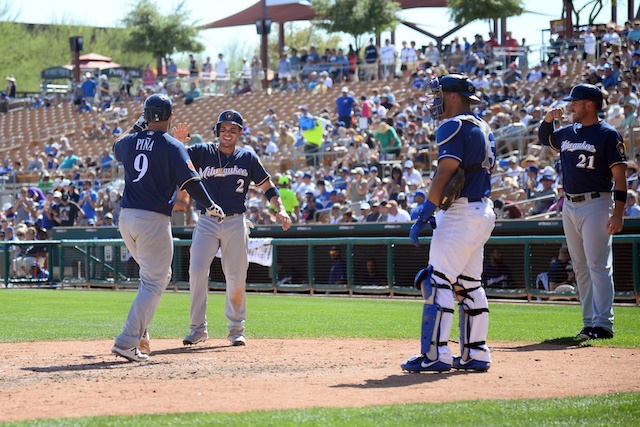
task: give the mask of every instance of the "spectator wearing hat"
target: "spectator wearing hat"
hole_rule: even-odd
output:
[[[378,222],[380,217],[380,201],[375,198],[371,198],[368,203],[369,207],[369,211],[363,221],[368,223],[371,222]]]
[[[409,213],[405,210],[401,208],[396,200],[390,200],[385,206],[388,210],[388,214],[385,222],[397,223],[398,222],[410,222],[411,220]]]
[[[354,203],[357,203],[366,200],[368,195],[368,181],[364,179],[364,169],[361,167],[357,167],[350,171],[352,176],[347,187],[347,199]]]
[[[307,191],[305,194],[305,199],[306,203],[303,207],[300,220],[301,222],[310,223],[316,222],[316,213],[324,208],[323,206],[317,202],[314,191]]]
[[[362,202],[360,205],[360,217],[358,221],[358,222],[362,223],[366,222],[366,219],[370,212],[371,207],[370,203],[366,202]]]
[[[624,118],[621,120],[619,128],[623,129],[623,137],[627,136],[631,129],[639,125],[638,116],[636,111],[637,103],[632,100],[623,103],[624,114]]]
[[[281,175],[278,181],[278,187],[282,201],[284,207],[287,213],[292,219],[293,222],[297,222],[300,218],[300,210],[298,198],[297,198],[295,193],[291,190],[290,185],[290,178],[285,175]],[[275,211],[275,207],[269,206],[274,211]]]
[[[536,215],[547,211],[557,199],[558,195],[557,191],[554,187],[555,180],[553,176],[549,174],[543,174],[540,178],[540,183],[541,189],[531,192],[531,198],[539,198],[549,196],[555,196],[552,198],[543,200],[539,200],[535,202],[531,212],[532,215]]]
[[[63,193],[61,197],[61,203],[55,206],[56,210],[54,212],[54,219],[58,226],[70,227],[75,226],[78,221],[82,220],[84,213],[81,207],[75,202],[71,200],[68,193]]]
[[[413,201],[410,212],[410,218],[413,222],[418,219],[420,212],[419,207],[423,204],[426,199],[426,192],[420,189],[414,192]]]
[[[316,199],[326,208],[330,207],[331,200],[330,199],[330,193],[326,187],[326,181],[323,179],[319,179],[316,183]]]
[[[403,177],[407,183],[412,182],[417,182],[421,187],[423,183],[422,176],[420,172],[414,168],[414,164],[412,160],[406,160],[404,163],[404,168]]]
[[[349,181],[350,183],[350,179],[349,175],[350,171],[348,168],[342,167],[339,172],[339,176],[334,179],[333,185],[333,189],[336,190],[344,190],[346,191]]]
[[[387,160],[389,156],[397,156],[401,153],[402,142],[398,136],[396,130],[384,121],[381,121],[375,134],[376,139],[380,146],[380,150],[384,160]]]
[[[17,90],[16,80],[14,76],[10,75],[6,77],[7,83],[7,87],[5,95],[10,99],[12,99],[16,98],[16,88]]]
[[[343,86],[341,90],[341,94],[336,100],[336,112],[338,116],[338,120],[345,122],[345,127],[350,128],[352,124],[352,115],[354,106],[359,106],[357,100],[350,94],[347,86]]]
[[[603,43],[607,43],[611,45],[620,45],[621,40],[619,35],[615,30],[615,25],[613,24],[607,24],[606,28],[606,32],[602,37],[602,41]]]
[[[300,183],[297,187],[295,191],[296,194],[299,199],[303,199],[309,191],[315,194],[315,189],[316,191],[315,185],[311,181],[313,177],[311,173],[307,172],[302,172],[302,178]]]

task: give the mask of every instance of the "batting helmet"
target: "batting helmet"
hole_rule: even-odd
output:
[[[602,91],[597,87],[593,85],[589,84],[578,84],[571,89],[570,95],[563,98],[564,101],[584,100],[588,100],[594,102],[599,110],[602,109],[604,97]]]
[[[224,110],[219,116],[217,122],[214,129],[215,129],[216,136],[220,136],[220,124],[225,122],[234,124],[240,127],[240,129],[243,129],[243,119],[242,115],[238,112],[234,110]]]
[[[161,94],[153,94],[144,102],[144,117],[147,122],[161,122],[169,120],[170,117],[173,111],[172,101],[167,95]]]
[[[438,78],[433,78],[429,84],[431,93],[426,95],[431,98],[431,102],[428,108],[429,112],[433,118],[437,120],[444,112],[444,106],[442,96],[443,92],[455,92],[467,98],[473,102],[481,102],[479,98],[475,95],[475,87],[472,81],[464,75],[458,74],[451,74]]]

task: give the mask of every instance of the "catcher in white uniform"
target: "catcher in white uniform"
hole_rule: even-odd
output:
[[[489,198],[491,191],[490,174],[495,162],[495,141],[488,124],[471,113],[470,102],[478,102],[473,83],[464,75],[452,74],[431,81],[431,102],[429,110],[434,119],[446,119],[437,130],[436,140],[439,152],[437,169],[427,199],[420,208],[420,214],[410,233],[410,241],[418,247],[420,232],[430,223],[434,230],[429,253],[429,266],[417,274],[415,284],[422,292],[425,299],[422,316],[421,353],[401,364],[402,369],[412,372],[430,371],[443,372],[453,368],[462,370],[487,371],[491,362],[490,351],[486,344],[488,328],[488,304],[481,280],[484,247],[494,227],[495,219],[492,202]],[[460,357],[453,357],[448,342],[453,320],[454,296],[458,299],[460,332]],[[437,207],[441,209],[434,218]]]

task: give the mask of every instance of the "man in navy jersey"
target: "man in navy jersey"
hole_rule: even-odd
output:
[[[613,338],[613,307],[614,291],[612,259],[612,235],[622,230],[623,216],[627,193],[625,145],[621,136],[612,126],[598,119],[598,112],[602,109],[604,97],[600,89],[590,84],[579,84],[572,89],[570,95],[563,100],[571,102],[568,108],[573,117],[573,124],[554,130],[553,121],[564,117],[564,108],[554,108],[549,110],[540,126],[538,136],[542,144],[559,151],[563,172],[563,186],[566,200],[563,206],[563,226],[576,278],[582,308],[583,328],[576,336],[583,339]]]
[[[140,285],[127,317],[123,331],[115,340],[112,353],[132,361],[148,361],[148,354],[141,352],[143,337],[148,342],[147,328],[153,317],[163,292],[170,280],[173,246],[170,216],[175,202],[178,189],[184,189],[203,206],[207,206],[207,216],[224,217],[223,211],[211,200],[182,143],[168,134],[173,116],[172,102],[166,95],[154,94],[145,101],[143,115],[129,132],[116,140],[113,148],[116,160],[122,162],[125,172],[125,185],[121,202],[122,208],[119,219],[119,229],[126,246],[139,266]],[[182,125],[173,129],[177,134]]]
[[[235,146],[243,131],[243,118],[236,110],[226,110],[221,113],[214,129],[219,139],[218,143],[197,144],[188,148],[189,154],[209,194],[220,202],[227,217],[222,221],[204,215],[199,218],[193,233],[190,255],[189,275],[191,300],[189,333],[183,340],[183,345],[193,345],[208,340],[206,314],[210,268],[215,255],[220,247],[222,267],[226,281],[225,315],[228,321],[228,338],[232,346],[245,345],[246,293],[246,281],[248,265],[248,246],[249,230],[245,220],[247,194],[251,181],[263,191],[268,201],[276,208],[278,221],[282,221],[283,231],[291,226],[291,220],[285,209],[278,190],[254,152]],[[198,208],[203,208],[198,202]]]
[[[481,280],[484,247],[494,227],[495,217],[491,200],[491,171],[495,163],[495,140],[488,124],[471,113],[471,103],[481,102],[475,95],[475,87],[469,78],[459,74],[450,74],[430,82],[430,98],[429,111],[434,120],[445,119],[438,128],[436,135],[438,150],[438,167],[426,199],[419,208],[420,213],[410,232],[410,241],[419,247],[419,233],[430,223],[434,231],[429,252],[429,266],[418,273],[414,285],[422,291],[425,301],[422,315],[421,354],[412,357],[401,365],[402,369],[412,372],[433,371],[438,372],[449,371],[452,367],[461,370],[484,371],[489,369],[491,361],[490,351],[486,344],[488,329],[488,304]],[[458,301],[460,322],[460,357],[453,357],[448,344],[454,314],[454,294]],[[464,183],[458,196],[448,207],[443,201],[448,187],[459,173],[465,173]],[[434,218],[433,214],[440,205],[441,209]]]

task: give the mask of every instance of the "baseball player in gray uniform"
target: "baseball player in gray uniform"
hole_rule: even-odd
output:
[[[539,129],[539,139],[542,144],[560,151],[564,189],[566,201],[563,206],[563,226],[576,278],[582,308],[583,328],[577,336],[583,339],[613,338],[613,302],[614,296],[612,244],[612,236],[623,228],[623,213],[627,195],[626,164],[625,147],[621,136],[611,125],[599,120],[598,113],[603,105],[603,94],[598,87],[588,84],[579,84],[572,89],[570,95],[564,99],[571,102],[568,109],[573,114],[573,124],[554,130],[553,121],[564,117],[564,110],[560,108],[549,109]]]
[[[255,154],[247,149],[236,147],[236,143],[243,133],[243,118],[237,111],[227,110],[220,113],[215,129],[220,143],[197,144],[188,148],[188,152],[207,190],[215,200],[219,200],[226,215],[225,220],[204,216],[200,217],[193,232],[189,268],[191,303],[189,333],[183,340],[183,345],[193,345],[208,340],[206,314],[209,278],[211,263],[220,247],[222,258],[222,267],[226,281],[226,293],[225,314],[228,321],[228,338],[233,346],[245,345],[246,293],[246,280],[248,265],[248,230],[244,215],[248,189],[252,181],[263,191],[268,201],[276,207],[278,221],[282,221],[282,230],[287,230],[292,223],[284,207],[277,188]],[[204,208],[198,204],[199,209]]]
[[[145,361],[150,357],[139,350],[141,338],[148,338],[147,329],[154,315],[163,292],[170,280],[173,246],[170,217],[175,201],[178,189],[186,189],[193,198],[206,207],[206,214],[221,219],[225,214],[211,199],[193,165],[183,144],[168,133],[173,115],[172,102],[166,95],[153,94],[145,102],[143,115],[129,133],[116,140],[113,147],[116,160],[122,162],[125,172],[125,185],[121,203],[122,210],[119,219],[119,229],[126,246],[139,266],[140,283],[137,294],[130,309],[122,332],[115,340],[112,353],[132,361]]]

